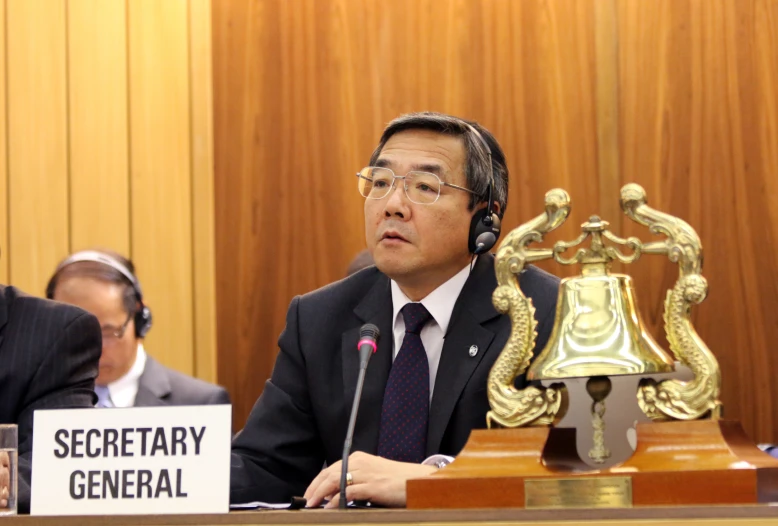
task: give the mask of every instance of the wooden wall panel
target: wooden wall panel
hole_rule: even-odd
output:
[[[7,117],[5,101],[7,80],[6,69],[6,0],[0,0],[0,283],[8,283],[9,274],[8,269],[9,265],[8,248],[8,168],[7,145]]]
[[[6,17],[7,101],[13,102],[6,104],[8,124],[9,232],[8,253],[11,284],[34,293],[42,293],[48,276],[60,258],[67,254],[69,248],[67,104],[66,49],[66,5],[64,0],[7,0]]]
[[[189,374],[194,371],[192,264],[192,199],[190,131],[191,120],[190,113],[188,3],[148,0],[135,0],[128,3],[129,32],[128,39],[129,54],[131,237],[132,254],[149,305],[153,310],[156,330],[150,332],[147,345],[150,351],[167,365]]]
[[[211,9],[209,0],[189,0],[189,47],[191,103],[192,206],[191,210],[193,269],[194,374],[201,379],[216,381],[216,315],[215,290],[213,141],[213,115]]]
[[[108,247],[122,254],[129,254],[130,242],[127,67],[126,6],[124,1],[69,0],[67,12],[68,18],[67,46],[68,54],[69,107],[70,189],[71,249],[75,251],[91,247]]]
[[[511,228],[542,211],[543,194],[553,186],[576,187],[579,206],[588,214],[598,209],[595,83],[594,0],[552,2],[401,0],[389,3],[338,0],[260,1],[229,0],[213,3],[217,314],[219,330],[219,381],[229,387],[234,397],[236,425],[241,426],[271,370],[288,305],[294,294],[301,294],[343,277],[348,261],[364,246],[362,199],[356,191],[352,174],[366,163],[385,124],[403,112],[424,110],[444,111],[479,120],[495,133],[507,151],[512,177],[505,228]],[[576,228],[572,223],[565,231],[569,237]]]
[[[207,380],[215,380],[215,318],[214,314],[212,118],[210,0],[144,0],[140,2],[89,0],[0,0],[0,283],[16,284],[30,294],[43,295],[45,285],[57,262],[69,252],[96,245],[116,250],[135,259],[146,297],[154,308],[155,322],[148,343],[149,351],[163,362]]]
[[[710,296],[693,314],[697,329],[718,356],[723,370],[725,415],[740,418],[754,439],[778,441],[778,386],[771,380],[778,365],[770,344],[778,338],[776,274],[778,267],[778,3],[774,0],[563,0],[558,2],[494,0],[399,0],[388,4],[354,0],[302,0],[291,4],[280,0],[225,0],[213,4],[217,311],[219,328],[219,379],[230,387],[236,403],[236,424],[240,426],[271,370],[286,309],[293,295],[303,293],[339,278],[351,256],[364,246],[361,203],[348,176],[367,159],[384,124],[400,113],[417,110],[438,110],[477,119],[494,132],[506,150],[512,175],[506,230],[541,212],[543,192],[557,185],[569,189],[574,212],[562,232],[550,239],[570,238],[591,213],[601,213],[619,234],[651,235],[620,215],[617,190],[628,181],[644,185],[654,206],[685,219],[699,231],[705,247]],[[665,291],[677,278],[677,268],[665,260],[647,257],[627,270],[635,275],[642,313],[653,333],[661,334],[661,306]],[[571,270],[545,265],[562,275]]]
[[[740,419],[749,433],[759,441],[778,441],[778,386],[774,381],[778,360],[771,346],[778,338],[778,286],[775,277],[778,270],[778,60],[778,2],[767,0],[732,1],[728,0],[640,2],[632,0],[619,3],[622,179],[643,184],[653,206],[685,219],[697,229],[705,248],[705,272],[710,288],[708,299],[697,309],[694,320],[700,334],[718,357],[723,373],[723,400],[727,417]],[[661,330],[660,299],[677,277],[677,267],[666,261],[653,261],[635,266],[644,314],[656,332]],[[626,231],[647,237],[644,230],[631,227]]]
[[[620,232],[623,219],[617,199],[620,190],[619,113],[619,50],[618,27],[618,0],[601,0],[594,3],[594,11],[596,62],[595,68],[596,88],[597,155],[598,163],[597,177],[600,196],[596,213],[610,222],[610,228],[615,232]],[[619,272],[623,271],[622,265],[614,265],[613,269]]]

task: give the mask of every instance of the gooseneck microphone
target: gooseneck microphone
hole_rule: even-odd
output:
[[[339,509],[346,509],[347,505],[346,490],[347,485],[348,459],[350,454],[357,415],[365,378],[366,371],[369,360],[372,355],[377,349],[377,341],[380,334],[378,327],[372,324],[364,324],[360,330],[360,338],[358,344],[358,349],[360,361],[358,378],[346,436],[344,443],[340,484],[340,496]]]

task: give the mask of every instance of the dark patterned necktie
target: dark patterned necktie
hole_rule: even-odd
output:
[[[419,463],[425,458],[429,408],[430,379],[428,359],[420,335],[421,328],[431,319],[431,315],[421,303],[410,303],[405,305],[401,311],[405,322],[405,335],[399,352],[393,362],[385,390],[380,425],[378,455],[392,460]]]

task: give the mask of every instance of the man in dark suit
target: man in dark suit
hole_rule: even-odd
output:
[[[33,430],[33,414],[36,409],[91,408],[95,402],[94,383],[98,370],[98,362],[101,352],[100,327],[95,317],[78,308],[24,295],[13,287],[0,286],[0,423],[16,423],[18,427],[18,454],[19,476],[18,509],[23,513],[29,512]]]
[[[142,291],[131,261],[114,252],[105,250],[85,250],[71,255],[59,264],[46,289],[47,297],[78,306],[94,314],[102,324],[103,350],[95,389],[98,396],[98,407],[118,407],[178,405],[230,404],[229,395],[224,388],[186,375],[164,366],[147,354],[142,341],[151,327],[152,319],[150,308],[144,304]]]
[[[376,265],[319,290],[294,299],[288,311],[286,327],[279,340],[280,350],[272,375],[241,432],[234,438],[231,474],[231,501],[236,502],[255,500],[278,502],[303,493],[312,507],[329,498],[328,508],[338,505],[342,450],[359,367],[357,347],[361,325],[370,322],[381,330],[377,351],[369,364],[349,462],[347,499],[367,500],[380,505],[404,506],[406,479],[427,476],[441,466],[440,455],[455,456],[465,444],[472,429],[484,427],[488,404],[485,385],[492,365],[508,339],[511,322],[495,310],[490,300],[496,285],[493,256],[486,253],[495,243],[507,199],[508,175],[503,152],[493,136],[479,125],[446,115],[426,113],[402,116],[388,125],[367,167],[357,174],[359,191],[365,198],[366,241]],[[543,348],[552,327],[559,280],[531,266],[520,277],[520,287],[533,300],[539,322],[537,348]]]

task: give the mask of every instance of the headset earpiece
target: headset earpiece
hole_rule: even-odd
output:
[[[471,220],[469,243],[468,247],[471,254],[477,255],[487,252],[493,248],[500,234],[501,224],[499,217],[494,213],[490,213],[489,207],[485,207],[475,212]]]
[[[135,334],[137,338],[144,338],[151,328],[152,326],[152,314],[150,309],[146,306],[142,304],[141,308],[139,310],[135,315],[134,323],[135,327]]]

